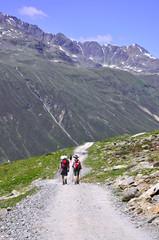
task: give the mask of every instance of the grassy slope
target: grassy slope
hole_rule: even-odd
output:
[[[0,132],[2,137],[0,140],[0,162],[4,162],[8,159],[13,160],[44,154],[57,149],[58,144],[61,148],[75,145],[63,132],[46,111],[36,91],[38,91],[45,102],[59,122],[63,112],[64,117],[61,123],[67,131],[79,144],[85,141],[94,141],[126,133],[130,134],[135,132],[152,130],[158,128],[158,122],[138,107],[139,104],[149,109],[152,113],[159,114],[158,90],[154,88],[150,89],[144,86],[144,80],[129,73],[103,68],[77,68],[72,66],[52,63],[47,57],[47,51],[49,50],[44,48],[42,53],[39,53],[35,46],[29,47],[24,41],[21,47],[18,42],[14,50],[8,49],[0,52]],[[24,80],[16,70],[16,66],[23,75]],[[26,85],[29,84],[30,88]]]
[[[4,163],[0,165],[0,197],[5,196],[9,194],[14,190],[24,194],[21,194],[17,197],[4,200],[0,200],[0,207],[6,207],[14,205],[17,202],[24,198],[28,195],[34,192],[34,188],[29,185],[34,181],[38,179],[50,179],[54,178],[57,173],[60,160],[60,156],[65,154],[68,156],[73,153],[73,148],[68,148],[70,149],[65,149],[45,155],[33,158],[21,160],[16,161],[8,163]]]
[[[152,132],[148,132],[132,139],[132,137],[128,135],[117,136],[112,138],[97,142],[89,149],[89,155],[85,162],[85,165],[92,168],[92,172],[84,176],[82,180],[85,182],[100,182],[102,183],[109,182],[119,176],[121,176],[125,173],[128,175],[136,175],[140,173],[146,175],[153,171],[158,171],[159,168],[147,169],[140,169],[134,172],[130,172],[129,168],[123,168],[116,170],[103,171],[107,168],[119,165],[125,165],[131,166],[131,158],[142,153],[143,149],[140,141],[141,137],[142,139],[159,133],[159,130],[157,130]],[[0,197],[5,196],[9,194],[14,190],[15,190],[21,193],[18,197],[16,197],[4,200],[0,200],[0,207],[6,207],[14,205],[17,202],[24,198],[28,195],[33,193],[36,190],[30,186],[33,181],[39,179],[53,178],[57,172],[59,164],[59,160],[61,155],[65,154],[69,155],[73,153],[73,148],[68,148],[70,149],[65,149],[38,157],[27,159],[6,163],[0,165]],[[159,161],[159,156],[157,151],[151,151],[151,159],[154,161]],[[151,147],[151,140],[144,140],[144,145],[147,145]],[[133,146],[134,139],[140,142],[134,145]],[[119,145],[121,146],[119,151]]]
[[[158,171],[159,168],[143,169],[139,169],[133,173],[127,168],[115,169],[117,170],[104,171],[105,168],[107,168],[119,165],[128,165],[131,169],[132,162],[131,164],[131,159],[143,152],[142,144],[143,145],[148,145],[150,148],[152,144],[150,140],[145,140],[143,144],[140,143],[140,138],[147,137],[159,133],[159,129],[154,131],[145,133],[132,139],[130,135],[124,136],[120,136],[108,139],[103,141],[97,142],[89,149],[89,155],[85,162],[85,165],[92,168],[92,172],[84,176],[82,180],[85,182],[93,182],[108,183],[112,180],[119,176],[122,176],[125,172],[127,176],[128,175],[136,175],[140,173],[146,175],[153,171]],[[151,160],[158,162],[159,160],[159,156],[158,151],[150,151],[149,153],[145,153],[146,155],[151,154]],[[123,150],[118,150],[118,143],[122,143],[124,142],[123,146]],[[139,140],[138,144],[133,145],[133,139]],[[124,140],[130,140],[130,144]]]

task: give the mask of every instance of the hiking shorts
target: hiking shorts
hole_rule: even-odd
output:
[[[61,171],[61,175],[67,176],[68,175],[68,171],[67,168],[62,168]]]
[[[74,176],[79,176],[80,170],[81,169],[73,169],[74,173]]]

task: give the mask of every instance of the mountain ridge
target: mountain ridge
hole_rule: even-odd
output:
[[[129,46],[125,46],[119,47],[119,46],[107,43],[102,46],[98,43],[94,41],[87,41],[83,43],[67,38],[64,34],[60,33],[55,35],[51,33],[46,33],[38,27],[38,26],[26,23],[15,17],[7,15],[0,13],[0,23],[4,23],[8,25],[12,26],[33,36],[37,38],[45,44],[47,44],[53,47],[58,46],[60,51],[66,54],[71,60],[69,60],[72,64],[85,66],[88,67],[108,67],[122,70],[131,72],[136,74],[140,73],[141,74],[159,74],[159,59],[153,56],[145,49],[137,44],[134,44]],[[60,62],[60,59],[55,59],[54,62]]]

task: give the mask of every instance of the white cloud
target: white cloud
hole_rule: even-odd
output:
[[[42,10],[35,9],[37,8],[31,6],[27,7],[28,6],[23,6],[20,10],[19,8],[19,13],[22,15],[26,15],[30,17],[48,17],[47,13],[46,15]]]
[[[112,36],[109,34],[105,35],[104,36],[102,35],[97,35],[99,36],[84,38],[82,37],[78,40],[82,42],[91,41],[95,41],[99,43],[112,42],[113,40]]]

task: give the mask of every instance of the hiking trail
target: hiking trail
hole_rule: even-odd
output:
[[[158,239],[153,236],[148,234],[141,229],[136,228],[134,224],[130,221],[129,217],[122,213],[120,211],[113,202],[113,195],[107,188],[102,186],[99,184],[93,184],[81,183],[78,185],[73,184],[73,174],[72,169],[69,173],[67,186],[62,184],[62,180],[60,176],[52,180],[46,180],[36,183],[36,186],[41,187],[37,194],[29,197],[18,204],[15,210],[11,212],[4,224],[9,230],[5,234],[6,239],[14,239],[18,240],[25,239],[40,240],[38,239],[49,240],[91,240],[153,240]],[[77,147],[74,153],[79,155],[81,162],[87,157],[86,149],[90,147],[93,143],[87,143],[82,146]],[[84,167],[81,171],[83,176],[89,170]]]

